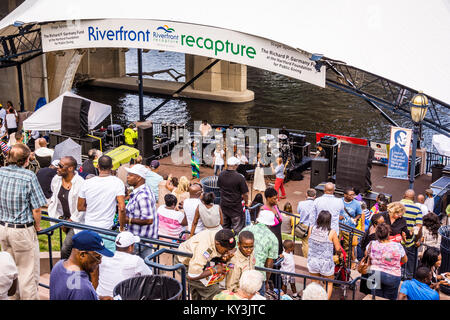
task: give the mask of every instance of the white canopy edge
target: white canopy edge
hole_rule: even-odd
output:
[[[61,130],[61,119],[62,105],[64,96],[74,97],[90,101],[91,102],[88,115],[88,126],[89,130],[93,129],[101,123],[111,112],[112,108],[108,105],[93,101],[77,95],[69,91],[67,91],[51,102],[43,106],[35,112],[23,122],[23,129],[26,130],[49,131],[56,130]]]
[[[440,134],[441,135],[433,135],[432,140],[433,146],[435,147],[439,154],[449,157],[450,157],[450,138]]]
[[[173,0],[163,5],[147,0],[133,0],[129,1],[115,0],[28,0],[0,22],[0,31],[17,21],[25,23],[39,23],[82,19],[147,19],[189,23],[217,27],[249,34],[272,40],[311,53],[320,53],[328,57],[421,91],[433,98],[450,103],[450,38],[450,0],[394,0],[344,0],[340,1],[330,0],[285,0],[277,3],[270,0],[229,1],[197,0],[194,3],[182,0]]]

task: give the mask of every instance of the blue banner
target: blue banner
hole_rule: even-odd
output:
[[[408,179],[408,168],[409,152],[411,141],[412,130],[410,129],[395,127],[391,127],[391,132],[390,147],[388,163],[388,170],[387,177],[391,178],[404,179]]]

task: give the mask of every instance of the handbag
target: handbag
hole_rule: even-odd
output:
[[[299,223],[295,226],[294,231],[294,235],[299,238],[303,238],[307,237],[309,229],[309,228],[307,225],[306,228],[303,224]]]
[[[367,251],[367,253],[362,259],[359,264],[357,269],[360,274],[363,275],[368,273],[369,268],[371,264],[371,259],[369,255],[370,249],[371,249],[371,245],[369,245],[369,247]]]

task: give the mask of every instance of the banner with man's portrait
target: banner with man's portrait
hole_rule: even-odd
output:
[[[390,149],[389,153],[387,177],[391,178],[402,179],[408,179],[408,169],[409,153],[411,141],[412,131],[411,129],[395,127],[391,127]]]

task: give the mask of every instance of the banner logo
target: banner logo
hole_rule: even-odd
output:
[[[156,29],[158,30],[162,30],[166,32],[167,33],[171,33],[175,31],[173,28],[169,28],[169,26],[165,25],[163,26],[161,26]]]
[[[153,40],[160,43],[164,45],[173,44],[177,44],[180,36],[175,34],[175,29],[170,27],[167,25],[162,25],[164,26],[159,26],[156,30],[156,32],[153,32]]]

